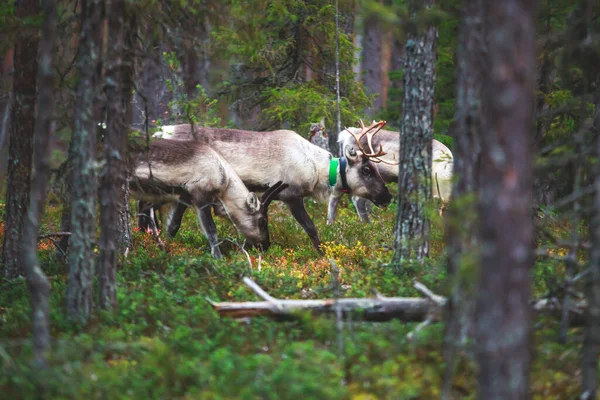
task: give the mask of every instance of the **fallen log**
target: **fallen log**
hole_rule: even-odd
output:
[[[336,307],[340,308],[343,316],[351,316],[354,321],[360,320],[370,322],[386,322],[394,319],[406,322],[419,322],[423,323],[414,331],[419,331],[423,327],[432,323],[441,321],[447,302],[447,298],[435,294],[419,282],[415,282],[414,287],[427,297],[422,298],[410,297],[386,297],[376,293],[374,298],[353,298],[302,300],[295,300],[278,299],[271,296],[250,278],[246,277],[242,280],[264,301],[250,302],[216,302],[206,299],[221,317],[238,318],[250,318],[260,316],[265,316],[278,321],[292,320],[300,318],[302,314],[307,312],[313,315],[336,314]],[[560,318],[562,311],[562,303],[556,298],[549,299],[532,300],[531,305],[535,315],[547,314]],[[585,312],[588,305],[583,301],[574,301],[569,308],[570,327],[582,326],[585,322]]]
[[[209,299],[206,299],[221,317],[242,318],[249,318],[259,316],[266,316],[278,320],[298,319],[302,313],[307,312],[315,315],[324,314],[335,314],[336,306],[340,308],[343,316],[351,316],[355,320],[359,320],[375,322],[382,322],[396,319],[406,322],[421,322],[427,320],[439,320],[445,303],[445,298],[435,295],[427,290],[423,285],[416,283],[415,287],[426,290],[431,295],[427,298],[385,297],[378,294],[373,298],[349,298],[314,300],[283,300],[274,298],[267,293],[252,280],[246,277],[243,281],[264,301],[254,302],[214,302]]]

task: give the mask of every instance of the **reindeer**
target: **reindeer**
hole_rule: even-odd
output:
[[[338,142],[341,148],[353,147],[359,138],[359,150],[364,151],[363,146],[369,146],[372,160],[377,163],[382,177],[386,183],[398,181],[399,170],[398,166],[400,146],[400,133],[384,130],[379,131],[377,135],[363,133],[364,127],[361,120],[361,128],[350,127],[339,133]],[[442,213],[451,195],[453,168],[453,156],[451,151],[442,143],[434,139],[432,143],[432,189],[433,197],[441,202],[440,213]],[[360,219],[365,222],[370,222],[369,217],[368,203],[365,199],[353,196],[352,199]],[[337,202],[333,197],[330,199],[327,224],[332,224],[335,218]],[[375,152],[373,146],[380,149]]]
[[[250,190],[262,191],[273,182],[281,181],[290,186],[273,196],[274,199],[283,201],[289,208],[293,216],[307,233],[316,249],[320,252],[320,242],[315,225],[305,209],[303,201],[304,197],[311,197],[319,201],[326,201],[328,195],[341,196],[344,192],[368,199],[378,206],[386,206],[391,202],[392,197],[370,155],[347,148],[343,158],[334,158],[331,153],[312,144],[307,140],[293,131],[285,130],[266,132],[256,132],[232,129],[204,128],[194,127],[193,135],[200,140],[205,140],[225,158]],[[181,139],[190,138],[192,134],[190,125],[176,125],[162,128],[162,135]],[[178,204],[177,208],[172,212],[169,225],[176,226],[183,215],[186,205]],[[384,126],[385,121],[371,124],[368,130],[379,130]]]
[[[236,227],[246,238],[249,244],[265,251],[270,247],[267,210],[272,199],[288,186],[280,181],[275,183],[267,189],[260,200],[255,193],[249,191],[232,168],[222,156],[208,145],[199,141],[153,140],[146,154],[141,152],[137,157],[130,185],[132,189],[132,193],[137,199],[159,205],[163,203],[175,201],[195,206],[200,224],[211,248],[211,254],[216,258],[222,257],[219,247],[215,223],[212,218],[210,206],[214,203],[221,203]]]

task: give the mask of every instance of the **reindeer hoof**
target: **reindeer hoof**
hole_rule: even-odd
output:
[[[217,247],[215,248],[213,248],[211,252],[213,257],[216,259],[222,259],[223,257],[221,252],[219,248]]]

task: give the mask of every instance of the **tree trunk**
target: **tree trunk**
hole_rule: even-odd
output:
[[[403,89],[403,80],[398,78],[398,79],[395,78],[400,72],[404,70],[404,64],[405,60],[404,56],[405,50],[405,44],[403,40],[393,33],[391,43],[390,68],[390,72],[394,75],[390,75],[389,80],[389,85],[390,89],[397,92]]]
[[[353,69],[352,62],[342,63],[339,60],[339,53],[338,36],[342,34],[346,35],[349,40],[353,43],[354,29],[354,18],[357,5],[356,0],[350,0],[342,3],[342,7],[336,7],[336,11],[339,11],[336,16],[336,63],[328,63],[325,69],[326,74],[330,76],[334,76],[337,82],[336,86],[339,85],[339,90],[337,94],[337,98],[347,97],[348,88],[341,79],[342,75],[347,74]],[[340,111],[338,107],[337,116],[336,129],[328,133],[328,143],[329,151],[335,155],[341,155],[338,143],[338,134],[341,130]]]
[[[62,164],[57,175],[57,181],[60,182],[61,187],[59,191],[61,195],[62,205],[60,232],[71,232],[71,203],[73,188],[72,189],[73,176],[73,160],[74,156],[73,147],[74,128],[73,130],[73,136],[70,141],[66,160]],[[66,263],[70,236],[63,236],[58,241],[56,246],[55,255],[56,259],[61,263]]]
[[[122,87],[125,131],[123,132],[126,145],[125,151],[128,157],[129,140],[128,139],[130,130],[129,127],[132,119],[133,107],[133,93],[135,73],[136,53],[137,48],[136,43],[136,39],[138,36],[138,20],[135,13],[130,10],[127,14],[127,20],[124,33],[125,43],[123,65]],[[119,242],[122,249],[131,248],[133,239],[132,236],[132,227],[129,209],[130,197],[130,190],[128,181],[130,170],[126,164],[124,167],[124,181],[122,181],[121,194],[121,202],[118,210]]]
[[[99,193],[100,197],[100,252],[98,269],[99,281],[99,303],[101,308],[111,309],[116,307],[116,270],[119,252],[120,226],[120,210],[124,208],[122,190],[125,184],[125,161],[127,157],[127,126],[125,122],[127,92],[124,92],[124,75],[128,70],[123,67],[124,45],[124,24],[126,9],[124,0],[112,0],[108,12],[108,40],[111,44],[107,53],[106,93],[107,113],[107,127],[104,138],[104,169],[101,176]]]
[[[404,80],[405,93],[403,103],[400,144],[399,187],[403,188],[399,192],[398,209],[394,241],[394,255],[391,263],[398,271],[403,262],[411,260],[423,262],[429,253],[429,236],[430,226],[425,210],[426,205],[432,198],[431,179],[435,71],[437,28],[430,25],[421,35],[409,33],[406,44],[406,62]],[[420,7],[432,8],[434,0],[419,1],[411,0],[409,4],[410,15],[416,15]]]
[[[152,125],[160,118],[164,126],[172,122],[168,104],[172,99],[172,94],[168,91],[166,83],[163,77],[168,76],[169,72],[164,65],[162,51],[159,40],[152,38],[148,38],[149,44],[139,51],[145,55],[141,61],[141,67],[136,76],[136,96],[134,97],[133,120],[132,125],[143,130],[147,119]],[[150,29],[146,26],[142,26],[139,30]]]
[[[362,61],[363,83],[368,94],[377,96],[373,99],[372,106],[365,113],[371,118],[380,111],[383,106],[383,78],[382,74],[383,54],[383,42],[385,33],[376,16],[368,16],[364,22],[364,33],[363,42]]]
[[[543,145],[544,134],[550,121],[542,115],[550,108],[546,101],[546,97],[550,89],[555,59],[551,56],[552,48],[547,41],[545,45],[541,50],[541,56],[537,76],[537,85],[535,105],[535,116],[536,120],[535,129],[535,133],[533,143],[534,153],[536,156]],[[547,206],[551,204],[553,200],[553,192],[556,186],[554,182],[555,178],[554,173],[546,168],[536,168],[534,171],[534,205],[538,206]],[[547,14],[544,29],[539,34],[549,37],[552,33],[552,4],[547,0]]]
[[[57,21],[56,4],[55,0],[45,0],[43,4],[45,17],[40,48],[40,65],[38,77],[39,97],[35,127],[35,167],[28,216],[24,229],[22,247],[25,274],[31,295],[34,356],[37,366],[43,366],[46,362],[46,354],[50,347],[49,306],[50,284],[40,266],[37,256],[37,237],[44,206],[50,174],[50,144],[51,126],[54,107],[53,63]]]
[[[388,73],[388,88],[385,108],[390,109],[396,108],[400,116],[402,112],[403,88],[403,81],[405,46],[405,42],[403,38],[395,32],[393,31],[390,46],[390,65]]]
[[[583,350],[583,392],[582,399],[596,399],[598,392],[597,388],[598,364],[598,359],[600,347],[600,163],[595,163],[594,180],[595,192],[590,229],[590,274],[587,280],[587,296],[589,308],[586,317],[587,322],[584,339]],[[596,82],[595,107],[595,116],[594,123],[592,128],[596,143],[596,155],[600,158],[600,78]]]
[[[457,58],[458,66],[457,108],[455,122],[454,174],[457,178],[453,181],[452,202],[446,217],[446,230],[448,261],[448,279],[452,284],[446,327],[446,374],[443,397],[448,398],[454,364],[455,348],[471,337],[474,313],[474,295],[475,267],[474,263],[477,246],[477,229],[476,212],[474,199],[477,195],[477,176],[480,152],[480,139],[483,134],[483,127],[481,102],[483,63],[485,59],[484,14],[484,0],[463,0],[462,21]]]
[[[501,2],[488,2],[485,25],[487,30],[487,53],[483,89],[483,106],[486,131],[482,138],[482,148],[479,179],[480,191],[479,215],[481,240],[480,253],[479,291],[477,301],[477,321],[476,325],[477,361],[479,366],[478,387],[478,398],[487,400],[500,399],[529,399],[529,375],[531,360],[531,311],[529,306],[530,284],[529,271],[533,261],[532,170],[532,135],[533,93],[535,78],[534,4],[524,0],[506,0]]]
[[[97,185],[95,152],[96,140],[95,104],[98,99],[98,68],[101,51],[101,25],[103,2],[99,0],[84,0],[82,4],[82,18],[79,48],[77,101],[73,142],[74,157],[73,164],[71,234],[70,243],[67,300],[68,315],[74,320],[83,324],[91,312],[94,268],[94,257],[93,246],[95,238],[96,194]]]
[[[38,66],[37,58],[39,35],[37,28],[23,26],[18,29],[15,47],[12,108],[10,119],[10,134],[7,179],[7,190],[5,232],[3,247],[3,275],[9,279],[17,277],[23,273],[22,268],[23,264],[21,246],[30,193],[34,130],[34,118],[36,94],[36,78]],[[24,0],[16,3],[15,15],[24,25],[26,19],[36,18],[40,10],[38,0]]]
[[[11,100],[12,75],[14,50],[11,45],[8,33],[0,33],[0,42],[10,44],[4,48],[4,52],[0,52],[0,157],[7,158],[7,152],[5,149],[5,144],[9,137],[9,130],[8,125],[11,109],[10,110]],[[0,166],[0,180],[3,180],[6,172],[7,165],[3,163]]]

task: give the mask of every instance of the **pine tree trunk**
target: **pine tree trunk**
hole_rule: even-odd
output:
[[[35,128],[35,168],[27,220],[24,228],[22,248],[25,273],[31,295],[32,309],[32,326],[34,341],[34,356],[37,366],[43,366],[46,362],[46,355],[50,347],[49,308],[50,283],[41,269],[37,255],[37,237],[46,197],[50,172],[50,140],[52,119],[54,108],[53,61],[57,22],[56,4],[55,0],[44,0],[44,13],[45,17],[40,48],[40,62],[38,78],[39,98]]]
[[[13,95],[10,122],[10,132],[7,179],[7,190],[5,232],[3,247],[3,276],[9,279],[14,278],[22,274],[22,258],[21,243],[30,195],[34,129],[34,116],[36,95],[37,57],[39,38],[38,30],[30,27],[20,27],[17,31],[14,58]],[[35,17],[40,11],[38,0],[24,0],[16,3],[15,15],[22,22],[26,19]]]
[[[128,13],[126,7],[126,14],[127,18],[124,30],[125,43],[123,65],[122,87],[125,131],[125,148],[123,151],[128,155],[129,144],[128,137],[132,120],[133,106],[133,95],[135,72],[136,52],[137,48],[136,43],[136,39],[138,36],[138,20],[134,12],[130,11]],[[126,251],[126,249],[131,248],[133,239],[132,234],[131,216],[129,211],[130,195],[130,190],[128,182],[130,170],[127,165],[128,157],[124,159],[124,179],[121,183],[121,197],[120,206],[118,210],[119,242],[122,251]]]
[[[72,188],[73,160],[74,156],[73,151],[73,136],[70,141],[66,160],[62,164],[57,175],[57,180],[61,186],[60,190],[62,205],[60,231],[63,232],[71,232],[71,202],[73,189]],[[68,259],[69,236],[63,236],[58,240],[55,252],[55,256],[58,262],[62,263],[66,263]]]
[[[483,106],[486,131],[482,138],[482,146],[479,181],[480,189],[479,217],[480,221],[480,253],[479,290],[476,309],[476,351],[479,368],[478,385],[478,398],[487,400],[502,399],[529,399],[529,376],[531,360],[531,309],[529,305],[530,287],[530,269],[533,263],[532,160],[533,113],[535,77],[535,46],[534,3],[526,0],[505,0],[500,2],[486,2],[487,56],[483,89]]]
[[[544,134],[550,121],[541,114],[548,110],[549,106],[546,102],[547,95],[551,88],[555,59],[551,54],[552,50],[546,41],[546,45],[541,50],[542,56],[539,64],[535,105],[535,116],[536,120],[534,140],[533,139],[534,154],[537,154],[544,143]],[[534,205],[539,206],[547,206],[551,204],[553,200],[553,193],[556,189],[553,181],[556,179],[553,172],[547,169],[537,168],[534,172]],[[552,33],[552,6],[548,3],[545,27],[539,34],[549,37]]]
[[[590,274],[587,280],[587,299],[589,306],[586,318],[587,324],[584,335],[583,354],[583,392],[582,399],[596,399],[598,394],[597,386],[598,366],[598,358],[600,351],[600,163],[595,163],[594,180],[595,191],[590,228]],[[596,155],[600,158],[600,78],[596,82],[595,107],[595,116],[594,123],[592,128],[596,143]]]
[[[147,40],[151,43],[140,50],[145,55],[141,61],[141,67],[135,79],[136,83],[136,94],[134,98],[133,119],[133,126],[143,129],[147,120],[151,123],[161,118],[164,125],[171,123],[171,118],[168,104],[172,99],[171,93],[167,89],[166,81],[162,77],[167,76],[168,72],[163,65],[161,47],[158,40],[153,38]],[[146,26],[142,26],[139,30],[151,29]]]
[[[70,318],[80,323],[85,323],[92,309],[92,300],[94,268],[94,255],[93,246],[95,239],[96,196],[97,183],[95,154],[96,138],[95,104],[98,98],[98,66],[100,61],[101,43],[101,23],[103,4],[102,0],[84,0],[82,4],[82,21],[79,47],[77,100],[73,144],[74,155],[73,164],[71,232],[69,259],[69,269],[67,299],[67,307]]]
[[[124,74],[128,71],[123,68],[125,0],[112,0],[108,12],[108,40],[111,45],[108,50],[106,65],[107,69],[106,78],[107,126],[104,138],[104,168],[101,176],[99,192],[100,196],[100,252],[98,269],[99,281],[99,305],[105,309],[112,309],[116,307],[116,270],[120,247],[119,243],[120,233],[121,211],[125,206],[123,202],[122,190],[125,184],[125,164],[127,148],[127,125],[125,121],[127,94],[123,92]]]
[[[5,145],[9,138],[9,132],[8,124],[11,111],[10,107],[11,103],[12,70],[13,68],[13,52],[12,43],[4,48],[4,52],[0,52],[0,157],[7,157]],[[3,162],[0,166],[0,179],[4,179],[7,166]],[[0,42],[5,43],[9,43],[8,33],[4,34],[0,33]]]
[[[391,47],[389,75],[388,88],[386,103],[386,107],[389,109],[393,107],[399,108],[399,114],[401,114],[402,101],[403,97],[403,81],[402,76],[404,70],[405,54],[405,41],[397,35],[393,35],[390,46]]]
[[[437,28],[429,25],[421,36],[410,32],[406,42],[404,86],[405,92],[403,104],[400,139],[399,188],[398,211],[395,230],[393,264],[397,271],[403,262],[408,261],[423,262],[429,253],[429,238],[430,224],[425,212],[426,204],[432,200],[431,181],[434,94]],[[435,4],[433,0],[420,1],[412,0],[408,3],[411,15],[415,15],[419,7],[431,7]]]
[[[371,117],[378,113],[381,109],[383,105],[383,100],[382,96],[383,92],[382,66],[383,60],[383,49],[384,31],[376,16],[368,16],[364,22],[364,30],[362,60],[363,83],[368,94],[376,96],[373,100],[371,107],[366,110],[366,114]]]
[[[355,0],[350,0],[342,3],[338,8],[338,15],[336,15],[336,38],[342,35],[346,35],[351,42],[353,42],[354,30],[354,17],[357,4]],[[348,89],[341,79],[341,75],[348,74],[352,69],[352,65],[351,61],[347,63],[341,63],[339,60],[339,47],[336,43],[337,58],[338,62],[334,63],[327,63],[326,75],[334,76],[339,83],[339,97],[347,97]],[[336,129],[328,132],[328,144],[329,150],[333,155],[341,155],[338,143],[338,134],[341,130],[341,122],[338,108],[337,116]]]
[[[468,272],[476,270],[474,264],[477,247],[477,228],[475,200],[478,186],[477,180],[480,151],[480,138],[484,134],[483,128],[481,100],[485,53],[484,12],[485,0],[463,0],[462,22],[457,55],[458,67],[457,106],[455,122],[454,174],[457,178],[453,182],[452,202],[446,215],[446,230],[448,261],[448,279],[452,286],[446,323],[446,378],[444,384],[443,398],[448,398],[453,370],[455,349],[473,334],[472,330],[474,314],[474,285],[476,276]]]

